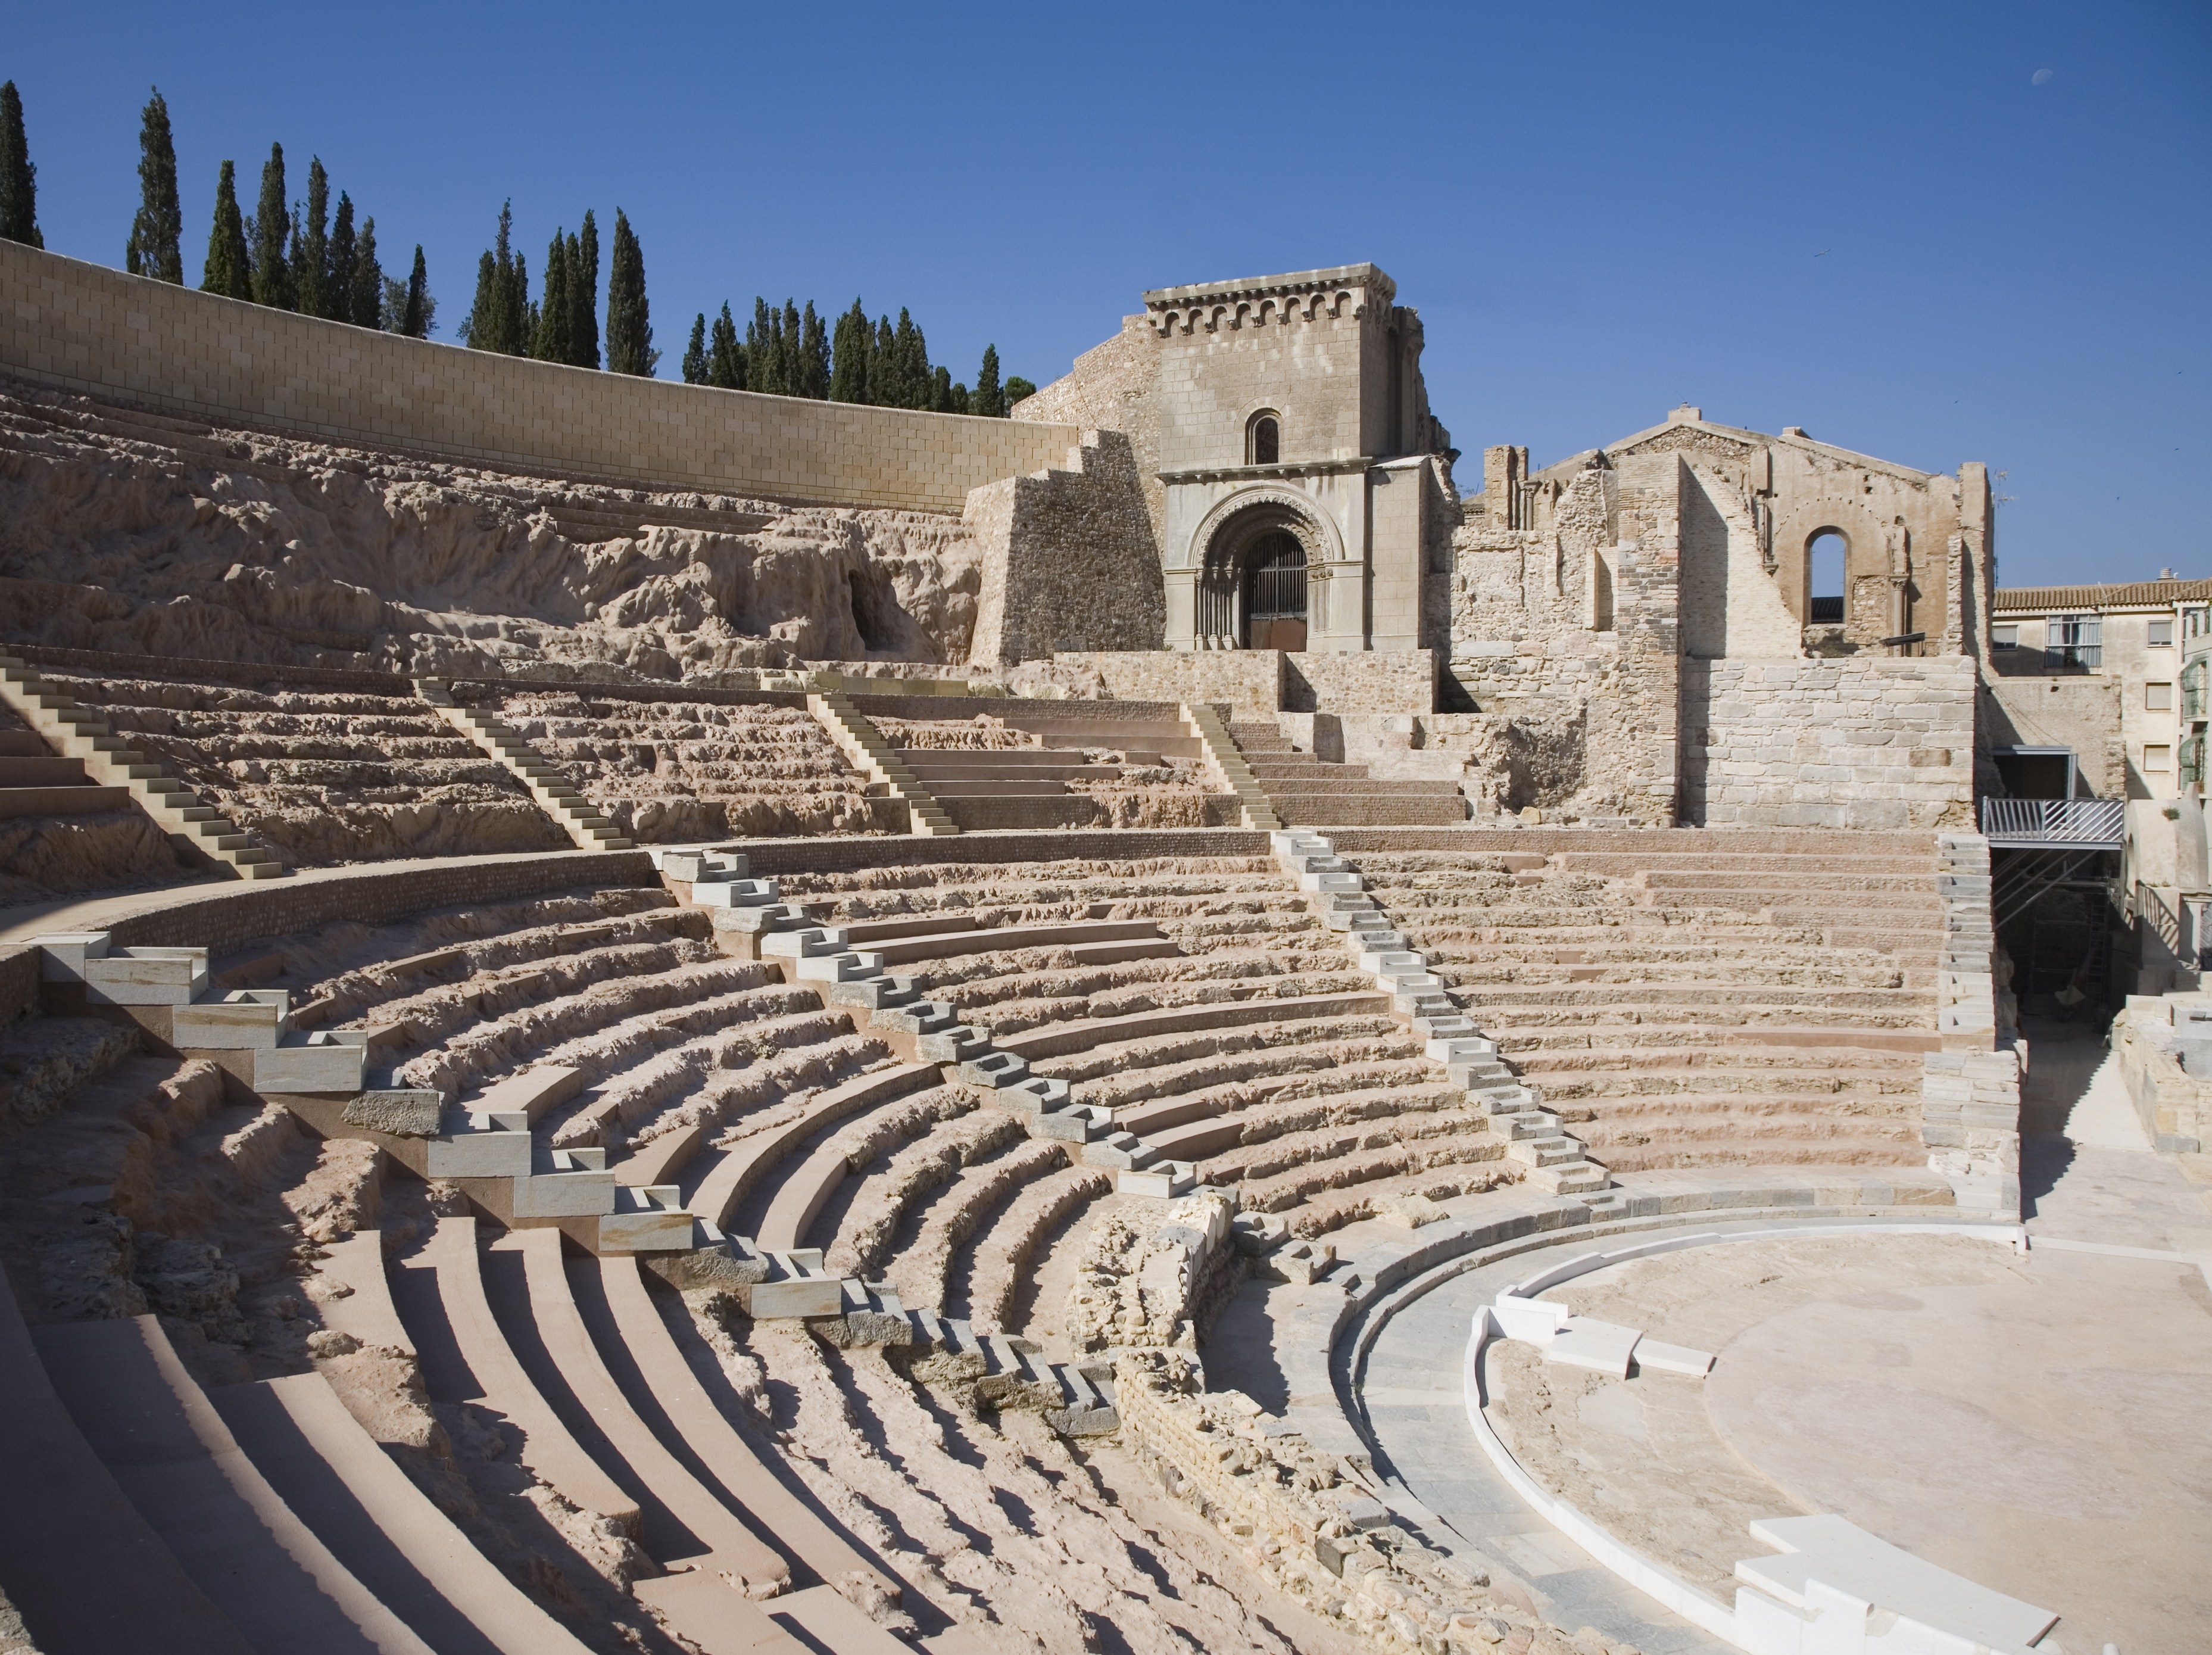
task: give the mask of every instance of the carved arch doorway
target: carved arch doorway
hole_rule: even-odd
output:
[[[1217,640],[1217,646],[1303,651],[1308,641],[1309,603],[1307,549],[1297,534],[1276,527],[1241,541],[1224,556],[1218,546],[1207,561],[1200,584],[1196,630],[1201,640]]]

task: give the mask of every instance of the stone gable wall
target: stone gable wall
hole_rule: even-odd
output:
[[[756,496],[781,501],[960,512],[971,489],[1059,461],[1080,435],[1073,426],[935,414],[724,391],[471,351],[300,316],[147,279],[12,243],[0,243],[0,372],[76,392],[329,442],[399,449],[561,478]]]

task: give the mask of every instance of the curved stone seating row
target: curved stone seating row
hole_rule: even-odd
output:
[[[312,1647],[398,1655],[456,1649],[582,1653],[583,1646],[512,1584],[386,1457],[315,1372],[204,1391],[181,1364],[155,1317],[92,1321],[26,1330],[3,1279],[0,1282],[0,1448],[10,1494],[5,1547],[15,1603],[54,1648],[157,1648],[235,1655]]]
[[[1423,952],[1409,947],[1366,888],[1366,880],[1351,861],[1337,855],[1328,840],[1307,831],[1293,831],[1270,836],[1279,856],[1327,910],[1331,928],[1343,930],[1347,947],[1426,1042],[1424,1052],[1467,1091],[1473,1105],[1493,1120],[1510,1158],[1523,1165],[1525,1179],[1555,1193],[1595,1196],[1611,1183],[1607,1169],[1589,1160],[1579,1139],[1562,1130],[1559,1117],[1544,1109],[1540,1093],[1519,1081],[1499,1057],[1498,1046],[1461,1012]]]
[[[1693,853],[1671,836],[1655,836],[1650,851],[1632,847],[1468,857],[1411,852],[1364,856],[1368,878],[1454,997],[1618,1171],[1714,1162],[1911,1165],[1924,1159],[1918,1130],[1922,1055],[1938,1047],[1935,1000],[1940,926],[1927,845],[1916,836],[1843,837],[1826,853],[1706,836]]]
[[[114,733],[172,771],[243,831],[272,845],[295,865],[319,865],[428,855],[475,854],[552,849],[567,843],[515,776],[404,686],[394,695],[93,676],[57,669],[46,678],[102,718]]]
[[[903,827],[903,809],[858,770],[806,709],[778,700],[732,703],[629,699],[582,690],[507,693],[481,705],[544,763],[556,769],[617,832],[642,844],[696,843],[738,835],[887,831]]]

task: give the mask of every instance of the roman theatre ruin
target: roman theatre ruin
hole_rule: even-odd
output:
[[[1982,465],[1935,474],[1682,408],[1547,468],[1504,442],[1465,460],[1427,400],[1422,321],[1372,265],[1166,289],[1005,420],[784,399],[511,359],[301,318],[0,242],[0,1651],[239,1652],[1309,1652],[1816,1655],[2202,1648],[2212,1616],[2203,1396],[2212,1367],[2203,1142],[2212,1014],[2191,974],[2118,1011],[2109,1058],[2083,1023],[2022,1027],[1999,936],[2012,902],[2177,835],[2203,850],[2201,810],[2010,798],[1990,730],[1994,507]]]

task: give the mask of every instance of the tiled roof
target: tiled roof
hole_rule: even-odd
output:
[[[2162,605],[2176,602],[2212,599],[2212,580],[2160,580],[2143,582],[2034,588],[1997,588],[1994,596],[1994,613],[2034,613],[2091,611],[2139,605]]]

